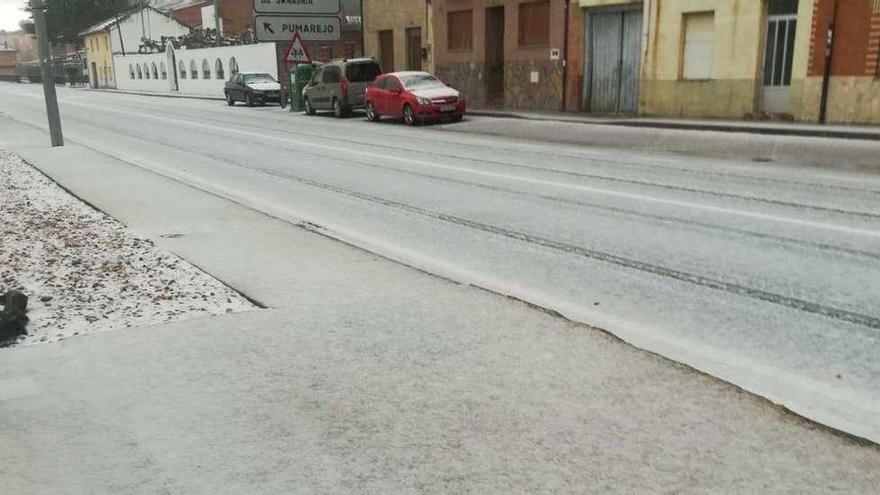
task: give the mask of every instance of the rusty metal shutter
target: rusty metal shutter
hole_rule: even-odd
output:
[[[637,111],[638,107],[641,35],[642,31],[642,12],[637,10],[632,10],[623,12],[623,35],[621,55],[622,59],[620,98],[618,112],[633,113]]]
[[[600,112],[616,112],[618,108],[618,103],[620,87],[621,63],[620,49],[623,35],[622,31],[621,14],[616,12],[590,14],[591,42],[591,65],[590,110]]]
[[[640,10],[629,9],[614,11],[602,11],[589,14],[590,44],[588,51],[589,69],[588,82],[589,86],[587,108],[593,112],[635,113],[638,107],[642,14]]]

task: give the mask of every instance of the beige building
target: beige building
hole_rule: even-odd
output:
[[[792,87],[798,92],[806,78],[810,44],[813,4],[811,0],[656,0],[645,3],[648,34],[641,83],[640,113],[647,115],[672,115],[688,117],[740,118],[758,113],[789,115],[797,113]]]
[[[433,73],[433,35],[430,2],[426,0],[363,0],[363,6],[365,54],[379,60],[385,72],[408,70],[424,70]]]

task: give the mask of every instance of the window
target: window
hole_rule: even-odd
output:
[[[323,69],[319,68],[314,74],[312,79],[311,84],[315,84],[318,82],[323,80]]]
[[[518,20],[518,39],[519,45],[524,46],[532,45],[536,46],[545,45],[549,45],[550,39],[550,4],[548,0],[543,2],[523,3],[519,5]]]
[[[205,59],[203,59],[202,64],[202,70],[203,74],[202,78],[207,80],[212,78],[211,77],[211,73],[210,66],[209,62]]]
[[[768,9],[768,15],[785,15],[789,14],[796,15],[798,8],[798,0],[769,0]]]
[[[167,80],[167,73],[166,66],[164,62],[160,62],[160,67],[161,79],[163,80]]]
[[[447,15],[447,46],[448,50],[467,51],[473,50],[473,19],[472,10],[449,12]]]
[[[216,78],[221,80],[225,79],[224,71],[222,63],[222,62],[219,58],[215,60],[215,70]]]
[[[335,66],[329,66],[324,68],[322,83],[338,83],[340,80],[341,72],[339,68]]]
[[[143,64],[143,68],[144,78],[146,79],[150,79],[150,71],[149,66],[145,63]]]
[[[130,79],[135,79],[135,73],[134,68],[132,64],[129,64],[129,69]]]
[[[137,75],[137,79],[141,79],[143,78],[142,69],[140,65],[137,65],[136,67]]]
[[[178,66],[178,70],[180,79],[186,79],[186,75],[187,75],[185,63],[182,61],[180,61]]]
[[[196,80],[194,79],[198,79],[198,71],[197,66],[195,60],[191,60],[190,65],[190,71],[191,79]]]
[[[152,63],[151,66],[152,78],[154,79],[158,79],[158,72],[157,67],[155,63]]]
[[[239,71],[239,67],[235,58],[236,57],[231,57],[229,63],[229,69],[231,74],[234,75],[238,73]]]
[[[349,82],[369,82],[374,80],[382,71],[378,63],[371,61],[365,62],[353,62],[348,64],[346,68],[346,77]]]
[[[714,32],[714,11],[683,14],[683,28],[684,32],[683,55],[681,74],[682,79],[697,80],[711,79],[712,73],[712,68]]]

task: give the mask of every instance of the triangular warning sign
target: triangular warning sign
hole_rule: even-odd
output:
[[[303,43],[299,33],[295,33],[290,42],[285,60],[289,63],[294,64],[309,64],[313,61]]]

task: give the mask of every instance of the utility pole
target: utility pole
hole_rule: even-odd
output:
[[[220,0],[213,0],[214,19],[215,29],[215,46],[219,46],[220,42],[220,34],[221,30],[220,21],[220,15],[219,11],[220,7]]]
[[[41,0],[30,0],[30,5],[32,12],[38,45],[38,51],[43,89],[49,126],[51,145],[55,147],[64,145],[53,72],[51,65],[51,56],[48,39],[47,28]]]

